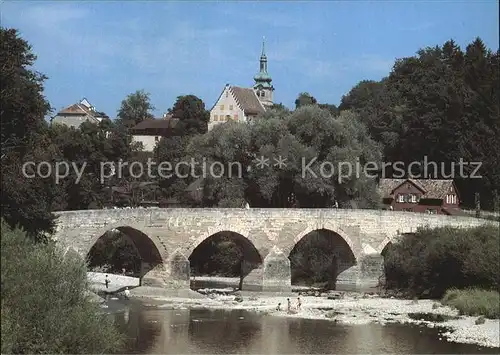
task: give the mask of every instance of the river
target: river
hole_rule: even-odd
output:
[[[441,338],[437,329],[411,325],[382,325],[373,323],[361,325],[342,325],[326,320],[300,319],[259,314],[244,310],[166,309],[136,300],[130,301],[108,301],[110,316],[114,318],[123,333],[127,335],[128,341],[125,349],[119,349],[116,353],[157,354],[232,354],[236,353],[255,354],[328,354],[334,353],[351,354],[367,353],[376,354],[411,354],[490,353],[498,353],[498,349],[448,342]]]

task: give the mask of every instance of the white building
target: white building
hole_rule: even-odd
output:
[[[273,96],[274,88],[271,83],[272,79],[267,71],[267,59],[265,52],[264,42],[263,41],[262,52],[260,59],[260,70],[258,74],[254,76],[255,85],[251,88],[244,88],[227,84],[224,88],[221,94],[210,111],[210,119],[208,123],[208,130],[210,130],[216,125],[231,120],[239,121],[248,123],[253,118],[265,112],[267,107],[273,105]]]
[[[172,136],[179,119],[169,116],[164,116],[163,118],[146,120],[139,123],[129,130],[133,142],[141,142],[143,149],[143,151],[152,152],[162,137],[167,137]]]

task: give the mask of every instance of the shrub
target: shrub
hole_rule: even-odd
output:
[[[1,353],[98,353],[116,351],[122,344],[123,339],[110,317],[104,315],[96,304],[92,303],[86,293],[88,289],[86,266],[82,260],[70,253],[65,255],[53,244],[36,244],[27,238],[24,231],[10,228],[2,219],[1,226],[1,310],[2,316]]]
[[[487,318],[500,318],[500,292],[492,290],[488,291],[479,289],[472,288],[464,290],[451,289],[446,292],[441,301],[443,304],[457,309],[461,315],[478,316],[483,316]]]
[[[406,290],[415,295],[422,295],[440,298],[447,289],[475,287],[500,290],[500,276],[498,271],[500,260],[500,232],[498,227],[487,226],[467,229],[448,228],[421,229],[414,234],[406,235],[398,242],[394,244],[385,257],[385,267],[386,287]]]

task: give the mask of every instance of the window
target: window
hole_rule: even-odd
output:
[[[229,92],[227,90],[225,94],[226,98],[227,98],[229,94]]]
[[[218,121],[218,115],[214,115],[214,121]]]
[[[457,202],[456,195],[446,195],[446,203],[449,204],[456,204]]]
[[[417,195],[413,194],[409,195],[411,196],[411,203],[416,203],[418,202]]]
[[[399,196],[398,194],[398,200],[396,200],[400,203],[403,203],[404,201],[404,195],[400,194]]]
[[[229,105],[229,110],[233,110],[233,105]]]
[[[224,105],[222,105],[224,104],[220,105],[220,110],[222,110],[223,112],[224,108]]]

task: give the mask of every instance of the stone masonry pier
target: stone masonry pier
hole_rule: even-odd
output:
[[[189,256],[200,243],[218,232],[234,232],[247,239],[259,253],[262,261],[261,265],[245,273],[243,289],[269,291],[291,291],[289,255],[296,243],[311,232],[324,229],[336,233],[346,244],[354,256],[355,262],[342,270],[336,279],[340,282],[355,285],[375,285],[382,274],[382,252],[387,244],[402,234],[415,232],[419,227],[470,227],[488,224],[495,225],[499,222],[460,216],[430,215],[418,213],[376,210],[348,209],[179,209],[139,208],[135,209],[113,209],[58,212],[55,240],[66,250],[75,251],[85,258],[96,241],[108,231],[115,229],[121,230],[131,238],[143,260],[142,285],[154,285],[166,288],[189,288]]]

